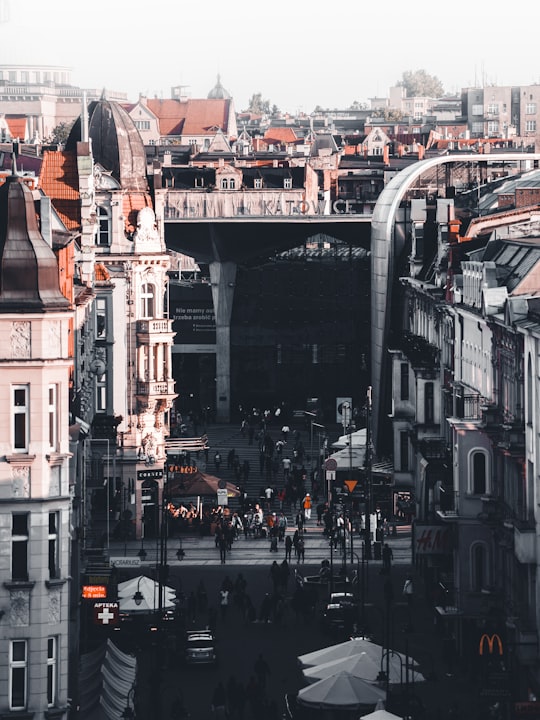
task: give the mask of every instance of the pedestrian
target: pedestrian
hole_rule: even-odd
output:
[[[412,577],[409,575],[406,579],[404,584],[402,593],[405,597],[407,603],[408,609],[408,614],[407,631],[412,631],[412,614],[413,598],[414,590]]]
[[[271,673],[270,668],[267,662],[260,652],[254,664],[254,670],[259,684],[264,693],[265,690],[267,678]]]
[[[211,703],[213,713],[215,718],[226,718],[226,708],[227,696],[225,688],[221,680],[213,691]]]
[[[306,494],[303,500],[303,505],[304,515],[306,520],[310,520],[311,516],[311,512],[312,504],[310,493],[306,493]]]
[[[295,520],[296,525],[297,527],[297,531],[302,534],[304,527],[304,522],[305,518],[303,509],[301,509],[297,514]]]
[[[291,559],[293,543],[292,539],[290,535],[287,535],[285,539],[285,560],[289,562],[291,561]]]
[[[223,621],[226,619],[229,602],[229,590],[221,588],[220,593],[220,603],[221,617]]]
[[[218,538],[218,545],[220,553],[220,558],[221,564],[226,564],[227,540],[224,531],[220,531]]]
[[[289,563],[285,558],[280,565],[280,585],[285,592],[287,589],[290,573]]]
[[[386,543],[384,543],[382,551],[382,573],[386,574],[390,573],[391,567],[391,562],[393,558],[393,552],[391,547]]]
[[[281,432],[282,432],[282,438],[285,444],[286,442],[287,444],[288,436],[290,430],[289,426],[287,424],[283,424]]]
[[[219,472],[221,463],[221,456],[218,450],[215,454],[214,457],[214,463],[216,471],[217,472]]]
[[[297,549],[297,563],[304,562],[305,548],[305,544],[304,540],[302,536],[300,536],[298,540],[297,546],[296,551]]]

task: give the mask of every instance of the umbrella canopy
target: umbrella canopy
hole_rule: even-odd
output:
[[[156,612],[159,608],[159,583],[152,579],[142,575],[119,584],[118,586],[119,606],[120,612],[143,613]],[[162,608],[165,610],[174,608],[175,605],[176,595],[175,589],[167,586],[162,586]],[[135,603],[134,596],[138,589],[142,596],[140,604]]]
[[[377,709],[373,712],[366,715],[362,715],[359,720],[403,720],[402,716],[398,716],[382,708],[383,709]]]
[[[379,699],[386,699],[386,692],[378,687],[344,672],[339,672],[302,689],[298,693],[297,699],[300,704],[321,708],[349,708],[353,709],[363,706],[375,706]]]
[[[383,650],[381,646],[363,638],[353,638],[353,639],[308,653],[298,657],[301,667],[311,667],[335,660],[340,660],[360,653],[365,652],[372,657],[377,657],[380,663]]]
[[[389,684],[398,684],[405,681],[406,669],[405,665],[406,659],[402,659],[398,653],[392,650],[388,657],[382,653],[372,656],[365,652],[342,659],[335,660],[311,667],[304,668],[303,675],[308,682],[313,683],[341,671],[345,671],[354,676],[370,682],[376,682],[381,669],[386,672],[388,660]],[[409,678],[411,682],[420,682],[426,680],[422,674],[409,668]]]
[[[338,437],[337,441],[332,443],[331,447],[340,450],[338,449],[349,448],[349,442],[352,441],[352,447],[365,447],[366,443],[367,433],[366,427],[361,429],[350,434],[345,434]]]
[[[212,496],[217,494],[218,489],[227,489],[227,497],[238,497],[240,493],[239,489],[232,483],[221,480],[214,476],[197,471],[190,473],[174,473],[168,484],[168,493],[171,498],[177,497],[198,496]]]

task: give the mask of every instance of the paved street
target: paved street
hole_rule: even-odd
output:
[[[192,667],[183,664],[179,647],[184,634],[183,626],[168,623],[166,633],[161,637],[156,633],[123,629],[114,633],[114,639],[127,647],[137,648],[140,672],[137,691],[139,707],[138,717],[159,720],[177,717],[173,710],[181,698],[192,720],[212,719],[211,696],[219,681],[227,684],[232,675],[246,689],[254,672],[254,662],[261,652],[272,670],[267,680],[266,700],[245,707],[244,720],[274,720],[283,716],[285,693],[295,694],[305,683],[298,667],[297,656],[345,640],[346,636],[330,635],[322,629],[320,618],[326,596],[321,593],[311,614],[298,615],[293,608],[294,582],[292,575],[287,589],[285,605],[278,618],[269,623],[260,621],[265,596],[273,590],[270,568],[275,559],[279,564],[284,558],[284,543],[279,543],[278,553],[272,553],[267,539],[237,539],[223,566],[213,536],[183,536],[168,539],[166,560],[169,567],[168,583],[187,599],[202,581],[207,591],[208,609],[187,617],[187,627],[216,626],[219,665]],[[463,720],[483,718],[477,711],[478,693],[474,683],[457,669],[448,666],[431,606],[426,600],[422,584],[412,565],[410,525],[398,525],[396,534],[385,538],[393,552],[391,576],[392,602],[387,605],[388,587],[384,587],[388,576],[381,574],[382,560],[373,558],[365,566],[366,585],[357,592],[363,600],[359,612],[359,622],[374,641],[383,644],[388,636],[390,649],[409,653],[419,664],[428,681],[412,688],[405,679],[390,698],[386,707],[394,711],[404,710],[404,702],[411,708],[417,696],[427,711],[416,713],[413,720],[448,720],[456,703]],[[257,498],[264,479],[258,471],[257,452],[234,426],[212,426],[208,431],[212,456],[218,446],[223,458],[233,446],[242,460],[247,456],[253,469],[248,485],[249,496]],[[344,558],[339,548],[331,553],[328,541],[313,516],[307,524],[305,562],[298,566],[293,555],[291,568],[306,576],[316,574],[323,559],[332,559],[335,568],[342,568]],[[128,557],[138,562],[138,553],[143,545],[147,555],[140,567],[119,571],[123,579],[142,572],[154,577],[159,559],[159,549],[157,540],[121,542],[109,538],[109,554],[112,559]],[[218,601],[221,585],[226,575],[234,582],[240,572],[246,578],[248,595],[255,609],[255,621],[249,621],[234,603],[228,609],[225,617],[221,617]],[[352,563],[349,538],[345,562],[347,573],[361,568],[361,540],[356,533],[353,537]],[[410,574],[414,580],[414,599],[410,614],[401,592],[405,578]],[[184,550],[184,559],[177,559],[177,549]],[[295,529],[289,512],[289,534]],[[198,465],[205,471],[204,458],[198,458]],[[232,479],[225,470],[220,476]],[[398,691],[408,696],[398,698]]]

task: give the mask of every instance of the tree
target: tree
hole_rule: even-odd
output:
[[[262,99],[262,93],[256,93],[251,96],[249,102],[248,111],[252,113],[259,114],[270,114],[270,101]]]
[[[397,85],[406,89],[407,97],[424,96],[434,98],[441,97],[444,93],[443,85],[439,79],[435,76],[429,74],[423,69],[415,71],[404,71],[402,75],[402,80],[398,81]]]
[[[368,104],[364,102],[360,102],[356,100],[355,99],[349,109],[354,110],[365,110],[369,109],[369,108]]]
[[[50,144],[56,144],[64,146],[68,138],[73,125],[75,121],[71,122],[62,122],[55,126],[52,131],[49,140]]]
[[[371,118],[380,118],[388,122],[394,122],[399,121],[403,119],[403,114],[401,110],[394,108],[384,108],[380,107],[375,109],[371,112]]]

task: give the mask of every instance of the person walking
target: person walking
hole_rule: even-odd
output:
[[[214,465],[217,473],[220,471],[221,460],[221,456],[218,450],[215,454],[214,457]]]
[[[306,494],[303,500],[303,505],[304,515],[306,520],[310,520],[311,516],[312,501],[311,498],[310,493],[306,493]]]
[[[220,591],[220,605],[221,617],[223,621],[225,621],[227,614],[229,602],[229,595],[230,591],[227,589],[222,587]]]
[[[304,562],[305,552],[305,544],[303,536],[299,536],[296,549],[297,555],[297,564],[301,562],[303,563]]]
[[[384,543],[382,551],[382,574],[389,574],[391,569],[391,564],[393,557],[393,552],[391,547],[386,543]]]
[[[292,539],[290,535],[287,535],[285,539],[285,559],[289,562],[291,562],[292,551],[293,543]]]
[[[270,668],[267,662],[260,652],[254,664],[254,671],[263,694],[266,690],[267,677],[271,674]]]

